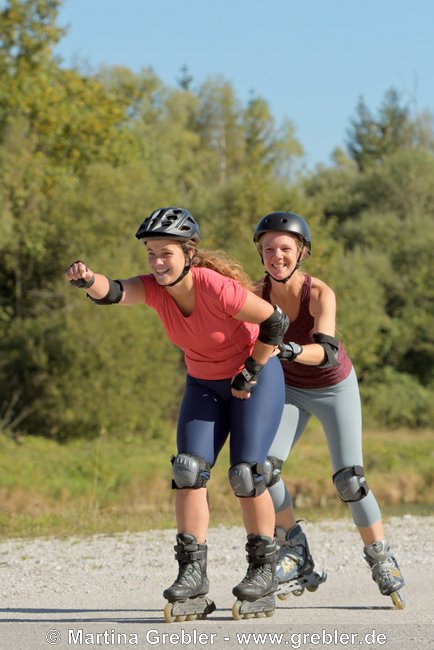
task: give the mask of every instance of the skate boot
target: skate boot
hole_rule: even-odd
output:
[[[314,562],[309,550],[307,539],[299,524],[298,524],[288,531],[276,526],[276,538],[279,545],[276,573],[279,585],[277,591],[277,595],[280,600],[285,600],[291,592],[294,596],[301,596],[304,592],[305,588],[311,592],[316,591],[321,583],[325,582],[327,575],[323,572],[320,574],[314,571]]]
[[[246,545],[248,568],[245,578],[231,590],[237,599],[232,608],[232,615],[235,620],[266,616],[271,617],[275,610],[275,600],[274,596],[277,586],[277,580],[275,576],[276,560],[276,546],[273,538],[252,534],[248,534]]]
[[[384,540],[369,545],[364,548],[364,556],[372,571],[372,577],[379,587],[380,591],[383,595],[390,596],[396,608],[402,610],[405,606],[405,599],[399,590],[403,587],[405,583],[397,562],[391,551],[388,543]]]
[[[216,609],[215,603],[205,596],[209,589],[209,583],[206,572],[207,544],[198,544],[196,539],[192,534],[184,533],[176,536],[177,543],[175,547],[175,557],[179,564],[178,576],[173,584],[163,592],[163,596],[169,601],[164,610],[165,621],[169,623],[174,621],[179,622],[187,620],[205,619],[207,615]]]

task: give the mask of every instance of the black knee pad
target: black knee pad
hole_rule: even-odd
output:
[[[172,489],[179,489],[190,488],[197,489],[205,486],[210,477],[210,464],[199,456],[185,453],[181,453],[171,458],[173,476],[172,485]]]
[[[340,470],[333,475],[333,480],[338,496],[345,502],[357,502],[364,498],[369,493],[369,487],[365,479],[364,470],[362,466],[352,466]]]
[[[229,470],[228,474],[230,483],[235,495],[238,497],[242,498],[258,496],[266,490],[266,485],[263,473],[263,466],[255,463],[246,463],[234,464]]]
[[[263,466],[262,465],[264,479],[266,484],[267,488],[272,486],[280,480],[281,473],[281,469],[283,464],[283,460],[278,459],[277,457],[271,456],[267,456]]]

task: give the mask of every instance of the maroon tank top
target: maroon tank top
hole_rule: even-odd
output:
[[[282,365],[286,384],[299,388],[315,389],[334,385],[345,379],[351,371],[352,363],[343,345],[339,341],[338,360],[338,365],[324,368],[322,367],[306,365],[301,363],[282,361]],[[291,322],[284,337],[285,342],[292,341],[304,345],[315,343],[313,337],[314,331],[314,319],[309,310],[312,281],[311,275],[306,274],[302,289],[299,312],[295,320]],[[264,279],[263,284],[262,297],[270,303],[271,281],[268,275]]]

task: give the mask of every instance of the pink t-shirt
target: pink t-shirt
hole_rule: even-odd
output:
[[[188,374],[195,378],[216,380],[230,378],[242,370],[246,358],[251,354],[259,329],[258,325],[243,322],[232,317],[245,305],[247,290],[241,284],[210,269],[199,267],[192,267],[191,272],[193,276],[195,296],[193,313],[187,317],[183,315],[166,289],[158,284],[152,274],[139,276],[144,285],[146,294],[146,304],[154,309],[158,313],[170,341],[183,350]]]

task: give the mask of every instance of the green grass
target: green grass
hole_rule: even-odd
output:
[[[91,441],[76,441],[62,445],[43,438],[29,437],[15,441],[0,435],[0,538],[75,535],[136,531],[174,526],[173,505],[174,494],[170,488],[171,474],[170,456],[175,452],[174,440],[142,441],[136,438],[117,440],[104,437]],[[375,494],[384,515],[405,513],[434,514],[434,431],[401,431],[389,432],[366,432],[364,438],[365,465],[368,482]],[[348,508],[337,499],[331,479],[331,471],[325,439],[318,427],[310,426],[284,466],[284,476],[292,492],[299,517],[312,520],[349,517]],[[241,524],[239,505],[227,482],[228,457],[226,445],[213,472],[210,484],[211,525],[226,524]]]

